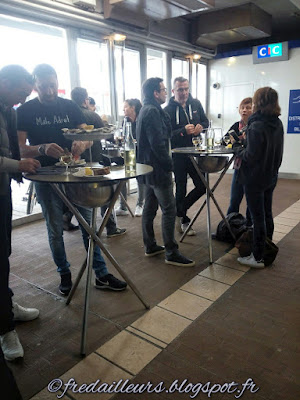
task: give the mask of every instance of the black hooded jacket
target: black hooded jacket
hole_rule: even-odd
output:
[[[143,177],[143,182],[150,185],[163,186],[172,184],[172,174],[171,174],[173,166],[169,150],[170,145],[171,127],[169,116],[154,99],[145,99],[143,107],[142,107],[137,120],[136,131],[136,136],[138,148],[137,155],[137,160],[139,163],[151,165],[153,168],[153,172]]]
[[[175,100],[174,96],[170,99],[169,104],[164,109],[169,115],[171,119],[172,129],[172,133],[171,144],[172,148],[189,147],[193,147],[192,140],[193,135],[189,135],[186,133],[185,126],[188,124],[195,124],[193,125],[201,124],[205,128],[209,127],[209,122],[205,114],[202,106],[199,100],[195,99],[190,95],[186,103],[186,112],[180,104]]]
[[[281,120],[275,116],[269,116],[256,112],[249,117],[246,133],[246,145],[245,147],[238,143],[234,143],[233,147],[236,155],[242,159],[242,163],[239,173],[239,182],[244,184],[262,188],[266,188],[271,184],[273,179],[277,174],[282,161],[284,132]]]

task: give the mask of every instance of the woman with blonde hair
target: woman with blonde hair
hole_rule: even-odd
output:
[[[270,87],[264,87],[257,90],[253,97],[253,113],[248,120],[248,126],[246,132],[246,145],[236,142],[231,135],[231,139],[235,153],[242,161],[238,181],[243,184],[248,206],[250,211],[253,223],[253,252],[250,256],[238,258],[239,263],[255,268],[265,268],[263,257],[266,237],[272,240],[274,225],[272,213],[272,196],[277,183],[278,171],[282,161],[283,149],[283,140],[284,134],[281,120],[278,118],[281,112],[278,102],[278,93]]]

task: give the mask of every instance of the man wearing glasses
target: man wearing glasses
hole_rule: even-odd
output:
[[[193,98],[189,92],[189,81],[183,77],[178,77],[174,79],[172,92],[174,96],[170,100],[168,106],[164,109],[169,115],[171,119],[172,129],[172,133],[171,144],[172,148],[193,147],[192,140],[193,136],[199,135],[204,129],[208,127],[209,123],[202,106],[199,100]],[[205,187],[197,173],[187,154],[173,154],[174,169],[176,188],[176,198],[177,220],[176,227],[179,232],[185,231],[191,219],[187,215],[187,211],[205,192]],[[195,187],[187,195],[187,178],[188,174],[192,179]],[[195,235],[195,231],[191,228],[187,235]]]
[[[171,124],[168,114],[164,112],[161,106],[166,100],[166,90],[162,78],[150,78],[144,82],[143,86],[144,104],[139,114],[136,131],[138,147],[137,156],[137,161],[141,163],[153,166],[153,172],[143,177],[143,181],[146,185],[145,202],[142,218],[142,224],[143,238],[145,249],[145,255],[149,257],[165,253],[165,263],[177,266],[186,267],[192,267],[196,263],[182,255],[178,250],[178,245],[174,239],[175,218],[176,214],[172,180],[172,160],[170,150]],[[153,224],[158,208],[158,204],[162,211],[162,233],[164,246],[157,245],[154,233]]]

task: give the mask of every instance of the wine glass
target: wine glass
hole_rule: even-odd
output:
[[[214,142],[216,146],[216,147],[220,147],[222,142],[222,129],[220,128],[214,128],[215,133]]]
[[[230,143],[230,136],[226,134],[223,138],[223,142],[224,142],[226,146]]]
[[[200,137],[198,134],[197,136],[193,136],[192,138],[192,142],[195,147],[196,150],[200,144]]]
[[[60,162],[66,167],[65,172],[62,174],[67,176],[71,173],[68,170],[69,165],[70,161],[70,157],[68,156],[61,156],[60,158]]]

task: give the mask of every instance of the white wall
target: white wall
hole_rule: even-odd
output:
[[[281,107],[281,119],[283,123],[285,134],[284,156],[280,172],[300,174],[300,134],[286,134],[289,102],[289,91],[295,89],[300,89],[300,75],[299,71],[300,61],[300,48],[289,49],[289,60],[273,63],[257,64],[253,65],[252,55],[227,58],[210,61],[208,74],[209,84],[209,99],[208,116],[213,122],[213,126],[222,128],[227,131],[230,125],[239,120],[239,116],[237,108],[241,99],[245,97],[252,96],[256,89],[266,86],[270,86],[278,92],[279,96],[279,103]],[[220,83],[220,88],[216,89],[212,88],[213,83]],[[218,114],[221,114],[221,118],[218,118]]]

